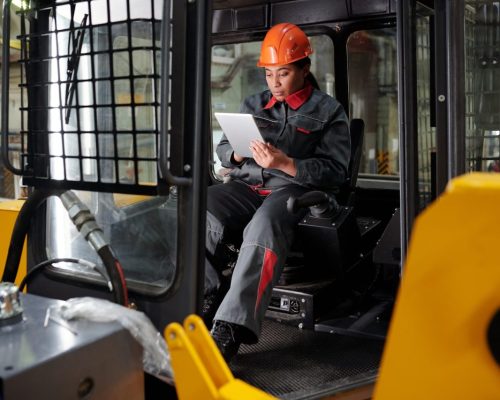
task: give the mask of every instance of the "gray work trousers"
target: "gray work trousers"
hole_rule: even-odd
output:
[[[277,282],[281,273],[288,253],[292,244],[296,226],[305,213],[305,210],[296,214],[289,213],[286,208],[287,199],[291,196],[298,197],[309,190],[299,185],[291,184],[275,189],[267,196],[260,195],[242,182],[232,181],[227,183],[211,186],[208,190],[207,213],[207,230],[206,243],[207,253],[205,293],[209,293],[220,285],[220,273],[223,266],[217,265],[217,253],[223,243],[242,243],[229,288],[215,315],[215,320],[220,320],[244,326],[256,336],[243,340],[249,343],[256,342],[260,334],[262,321],[270,300],[272,288]]]

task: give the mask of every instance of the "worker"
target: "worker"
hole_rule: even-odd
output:
[[[228,363],[237,352],[241,343],[253,344],[258,341],[264,316],[269,303],[273,286],[277,283],[293,240],[295,227],[306,212],[292,214],[287,211],[287,199],[291,196],[297,197],[309,191],[318,189],[334,194],[346,179],[350,152],[350,140],[347,116],[339,102],[316,88],[317,84],[310,71],[312,49],[308,38],[301,29],[290,23],[282,23],[272,27],[265,36],[257,66],[264,68],[268,90],[245,98],[240,111],[253,115],[265,142],[252,141],[250,145],[252,158],[245,158],[235,153],[226,137],[222,137],[216,149],[223,167],[230,168],[230,181],[223,184],[213,185],[208,188],[207,213],[207,259],[203,313],[207,324],[213,323],[211,335]],[[236,239],[242,242],[229,286],[224,283],[224,247]]]

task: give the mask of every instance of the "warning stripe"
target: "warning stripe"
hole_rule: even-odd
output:
[[[389,174],[389,152],[387,151],[383,151],[379,150],[377,153],[377,168],[378,174],[385,175]]]

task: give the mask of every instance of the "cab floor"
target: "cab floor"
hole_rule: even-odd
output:
[[[238,354],[233,360],[230,367],[236,377],[277,397],[284,399],[308,399],[317,398],[355,387],[373,383],[376,377],[383,349],[384,341],[375,339],[349,336],[304,330],[269,320],[265,320],[260,341],[255,345],[243,345]]]

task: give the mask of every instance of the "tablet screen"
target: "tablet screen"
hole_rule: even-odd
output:
[[[243,157],[252,157],[252,153],[249,147],[252,140],[257,140],[264,142],[253,117],[251,114],[235,113],[214,113],[214,114],[222,129],[225,135],[229,141],[235,153]]]

